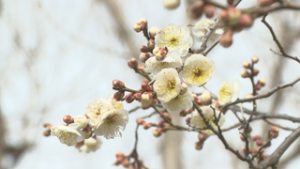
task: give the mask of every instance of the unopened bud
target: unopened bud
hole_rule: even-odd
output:
[[[251,64],[249,62],[245,61],[244,63],[243,61],[243,67],[247,69],[250,69],[251,68]]]
[[[232,45],[233,41],[233,40],[232,36],[225,34],[223,35],[222,35],[219,41],[222,46],[226,48],[230,47]]]
[[[142,82],[141,87],[142,90],[145,91],[150,91],[151,89],[150,85],[146,82]]]
[[[92,131],[91,127],[87,126],[89,127],[87,127],[83,129],[84,133],[84,135],[85,139],[89,139],[92,135],[93,134]]]
[[[206,90],[207,91],[204,91],[200,97],[202,102],[202,104],[207,105],[211,104],[211,98],[212,100],[211,93],[210,92]]]
[[[176,9],[180,4],[180,0],[163,0],[163,6],[167,9]]]
[[[115,155],[117,156],[115,157],[125,157],[124,153],[123,153],[119,151],[118,152],[117,151]]]
[[[125,158],[122,162],[123,167],[127,168],[128,166],[129,168],[130,162],[128,158],[127,158]]]
[[[146,92],[142,94],[141,99],[141,107],[142,109],[146,109],[150,107],[152,105],[153,101],[153,94],[150,92]]]
[[[243,69],[240,73],[240,74],[242,78],[246,78],[250,77],[250,73],[245,69]]]
[[[146,123],[146,122],[142,124],[142,126],[144,129],[148,129],[152,127],[152,124],[150,123]]]
[[[119,80],[115,79],[117,80],[113,80],[112,82],[112,86],[114,87],[111,87],[115,90],[121,90],[125,88],[125,86],[123,82]]]
[[[255,153],[258,153],[260,156],[264,152],[264,148],[263,148],[260,150],[260,147],[255,148],[254,151]],[[259,151],[260,150],[260,151]],[[259,153],[258,152],[259,152]]]
[[[214,6],[210,5],[205,5],[204,10],[205,14],[207,18],[212,18],[214,16],[216,8]]]
[[[165,125],[166,124],[168,124],[164,121],[160,121],[158,124],[159,127],[163,128]]]
[[[134,100],[134,94],[136,94],[132,92],[130,93],[125,96],[125,101],[128,103],[132,103]]]
[[[244,145],[243,149],[243,153],[246,154],[246,147]],[[253,149],[249,148],[249,153],[252,154],[252,150]]]
[[[139,57],[141,62],[144,63],[150,58],[150,54],[148,53],[142,53],[144,52],[140,53],[140,56]]]
[[[46,122],[44,124],[43,122],[43,127],[46,128],[50,125],[52,125],[50,123]]]
[[[152,133],[153,135],[153,136],[157,137],[161,136],[161,135],[163,131],[163,129],[159,127],[159,128],[154,129]]]
[[[182,82],[181,83],[181,89],[179,94],[183,95],[184,94],[188,91],[188,87],[186,83]]]
[[[140,93],[135,93],[134,95],[134,99],[138,101],[141,101],[142,94]]]
[[[150,51],[150,50],[146,45],[145,47],[144,45],[140,47],[140,52],[145,53],[151,52]]]
[[[73,123],[74,123],[74,119],[69,115],[65,115],[63,118],[63,121],[68,124]]]
[[[253,70],[253,75],[256,76],[259,74],[259,69],[255,68]]]
[[[123,98],[125,94],[123,91],[119,91],[117,92],[113,95],[113,98],[118,101],[121,101]]]
[[[208,135],[204,133],[200,132],[199,131],[198,138],[200,141],[205,141],[208,137]]]
[[[203,12],[204,4],[204,2],[202,1],[197,1],[193,3],[188,10],[188,16],[194,19],[197,19],[201,17]]]
[[[150,38],[153,38],[154,40],[154,38],[160,31],[160,29],[156,27],[151,27],[149,31]]]
[[[187,117],[185,120],[188,125],[189,123],[190,125],[191,117]]]
[[[134,24],[133,28],[136,32],[140,32],[145,29],[146,26],[147,28],[147,20],[142,18],[143,19],[141,19],[136,23]]]
[[[246,139],[243,134],[240,134],[240,139],[243,141],[247,140]]]
[[[255,63],[253,64],[258,63],[259,59],[257,56],[253,56],[251,59],[252,63]]]
[[[270,132],[270,137],[273,138],[277,138],[278,137],[278,133],[274,132]]]
[[[128,66],[133,69],[136,69],[138,65],[138,63],[137,59],[133,58],[129,60],[128,61]]]
[[[243,14],[240,19],[240,25],[246,28],[248,28],[252,26],[253,24],[254,19],[249,15],[247,14]]]
[[[262,146],[263,144],[264,143],[260,140],[256,140],[257,147],[258,146]]]
[[[195,143],[194,146],[196,150],[201,150],[203,147],[203,142],[201,141],[199,141]]]
[[[254,137],[253,135],[253,140],[256,141],[257,140],[261,140],[261,136],[259,135],[255,135]]]
[[[229,18],[227,10],[222,10],[219,14],[219,16],[217,16],[221,19],[220,20],[224,22],[224,23],[228,21]]]
[[[155,47],[153,51],[153,55],[155,56],[158,61],[160,61],[164,60],[167,55],[168,52],[166,48],[156,47]]]
[[[266,83],[265,79],[259,79],[258,82],[262,87],[264,87]]]
[[[226,10],[228,11],[228,15],[230,23],[234,25],[237,25],[241,17],[242,13],[242,12],[241,10],[234,7],[230,7]]]
[[[153,49],[155,45],[155,40],[151,38],[147,43],[147,46],[151,49]]]
[[[143,118],[137,118],[136,120],[137,124],[141,125],[146,122],[145,121]]]
[[[169,113],[165,112],[164,113],[160,113],[160,116],[163,117],[169,121],[171,121],[171,115],[170,117]]]
[[[43,134],[43,135],[47,137],[51,135],[51,131],[52,130],[48,129],[44,131]]]
[[[138,67],[137,67],[139,71],[143,72],[144,74],[144,66],[142,65],[138,65]]]
[[[277,126],[272,126],[270,129],[270,131],[277,133],[279,132],[280,128]]]

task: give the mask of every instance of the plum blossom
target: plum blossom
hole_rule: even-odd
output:
[[[222,105],[230,102],[234,102],[238,97],[241,87],[240,82],[237,78],[236,80],[230,81],[226,81],[223,83],[219,92],[219,103]]]

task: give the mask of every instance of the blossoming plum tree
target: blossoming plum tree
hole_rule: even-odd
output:
[[[300,135],[300,127],[291,130],[291,134],[281,143],[273,153],[267,155],[264,150],[271,146],[271,141],[277,137],[280,128],[286,129],[286,127],[267,121],[273,127],[267,128],[268,134],[266,139],[258,135],[252,136],[251,123],[255,120],[262,120],[274,118],[300,122],[299,118],[286,115],[270,115],[262,113],[257,110],[257,100],[268,97],[278,91],[296,84],[300,79],[298,78],[291,82],[275,87],[267,93],[258,92],[266,83],[264,79],[255,80],[260,70],[254,67],[259,60],[258,56],[253,56],[250,62],[243,62],[244,70],[241,71],[241,77],[249,79],[252,86],[252,93],[243,98],[238,98],[241,87],[239,79],[224,82],[220,87],[218,96],[207,90],[201,94],[191,90],[191,86],[203,88],[214,75],[215,68],[214,61],[206,56],[218,43],[227,49],[233,42],[233,35],[253,25],[254,20],[263,17],[263,22],[269,29],[281,53],[276,54],[300,63],[298,58],[286,54],[270,25],[265,20],[268,13],[283,9],[300,10],[300,7],[283,0],[259,0],[256,6],[241,10],[237,6],[241,0],[227,0],[227,4],[223,5],[209,0],[198,0],[188,8],[188,16],[200,20],[192,28],[192,35],[189,27],[184,25],[179,26],[171,23],[161,29],[153,27],[148,30],[148,23],[146,19],[140,19],[133,27],[134,31],[143,33],[147,41],[147,45],[140,46],[140,62],[145,64],[139,64],[137,59],[133,58],[128,61],[128,66],[137,73],[144,77],[140,89],[131,89],[119,80],[112,81],[112,88],[117,92],[104,99],[98,98],[88,103],[85,114],[76,116],[74,120],[69,114],[64,116],[63,120],[66,124],[53,126],[49,123],[45,123],[46,130],[43,135],[47,136],[52,135],[57,137],[61,143],[78,148],[82,152],[93,152],[101,147],[101,138],[110,139],[117,137],[122,137],[122,133],[128,124],[129,112],[123,108],[123,101],[129,104],[136,100],[142,105],[134,110],[151,108],[156,111],[148,116],[159,115],[162,120],[155,123],[149,123],[144,120],[147,118],[136,118],[136,143],[131,154],[125,155],[121,152],[117,152],[115,165],[122,165],[131,169],[142,169],[149,168],[139,158],[136,146],[138,141],[137,132],[140,125],[145,129],[153,128],[153,136],[158,137],[170,130],[178,130],[198,133],[198,140],[195,144],[195,150],[201,150],[207,138],[217,136],[228,151],[232,153],[239,159],[248,163],[249,167],[259,169],[271,167],[276,168],[280,158],[285,151]],[[238,128],[240,129],[240,139],[245,142],[245,147],[239,150],[233,149],[223,136],[223,132]],[[234,113],[239,122],[227,128],[222,128],[227,113]],[[170,114],[186,117],[186,126],[181,126],[173,123]],[[180,0],[164,0],[164,7],[174,9],[180,5]],[[193,43],[193,37],[202,44],[196,49],[191,48]],[[241,105],[245,102],[252,102],[252,111]],[[209,18],[215,19],[201,19],[203,13]],[[222,9],[216,16],[216,8]],[[245,118],[244,114],[250,115]]]

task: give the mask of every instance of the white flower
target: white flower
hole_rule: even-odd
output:
[[[95,138],[91,137],[89,139],[85,139],[83,145],[79,147],[79,151],[82,152],[88,153],[90,152],[94,152],[100,148],[102,143],[101,139],[100,138],[100,137]]]
[[[185,94],[181,95],[180,93],[178,96],[171,100],[167,102],[161,102],[164,108],[166,108],[169,113],[178,113],[184,110],[192,107],[193,106],[192,101],[193,101],[193,97],[191,91],[188,90]]]
[[[177,26],[173,24],[171,24],[163,29],[162,31],[155,36],[155,45],[160,47],[163,48],[167,47],[169,51],[170,50],[177,50],[179,51],[181,56],[183,57],[183,56],[187,55],[189,49],[192,45],[193,41],[192,42],[192,37],[190,36],[190,32],[188,28],[185,26]]]
[[[182,77],[185,82],[192,85],[197,86],[202,86],[211,79],[211,78],[214,73],[215,68],[214,63],[212,60],[200,54],[193,54],[188,58],[186,59],[185,64],[183,68]]]
[[[107,102],[106,100],[98,98],[98,99],[93,100],[89,102],[86,108],[86,112],[85,112],[89,118],[89,124],[93,127],[97,126],[100,121],[100,116],[103,112],[107,111],[107,106],[108,108]]]
[[[196,23],[192,30],[192,32],[195,36],[197,41],[202,42],[200,41],[204,41],[204,38],[207,33],[212,27],[214,25],[215,21],[210,19],[205,19],[207,20],[203,20]],[[224,31],[221,29],[216,29],[210,36],[208,41],[208,45],[212,43],[219,37],[223,34]]]
[[[176,50],[170,50],[167,54],[166,58],[164,60],[160,61],[157,60],[156,57],[151,57],[146,61],[144,71],[147,71],[145,72],[150,73],[150,76],[155,78],[155,77],[162,69],[171,68],[175,68],[173,69],[180,68],[182,65],[182,60],[180,56],[180,53]]]
[[[94,128],[94,132],[96,135],[103,136],[107,139],[111,139],[115,137],[122,137],[122,133],[119,130],[124,131],[126,126],[128,122],[128,111],[127,111],[123,109],[120,110],[116,109],[112,109],[114,110],[107,111],[102,114],[101,115],[100,123]]]
[[[157,96],[160,101],[167,102],[174,98],[180,93],[181,87],[181,82],[179,78],[178,74],[176,70],[171,68],[167,68],[169,69],[164,69],[159,73],[157,75],[156,80],[153,86],[155,93],[156,91]]]
[[[80,128],[85,128],[88,124],[88,120],[86,116],[84,115],[78,115],[75,117],[75,121],[74,122],[78,124],[80,124]]]
[[[108,106],[107,109],[108,111],[112,109],[122,110],[123,109],[123,105],[121,101],[117,101],[113,96],[112,94],[107,97],[107,102]]]
[[[65,144],[69,146],[72,146],[76,144],[76,142],[80,142],[84,140],[84,132],[80,130],[82,129],[80,124],[74,123],[72,123],[67,126],[63,125],[58,125],[51,127],[51,133],[53,136],[57,136],[61,143]]]
[[[209,106],[204,106],[199,109],[201,109],[203,114],[212,127],[216,130],[218,129],[217,125],[212,121],[215,119],[214,114],[214,110]],[[208,127],[207,126],[205,122],[198,112],[199,111],[193,111],[192,113],[190,125],[194,127],[204,128]],[[220,115],[220,120],[219,118],[218,124],[220,127],[224,124],[225,120],[225,118],[223,114],[222,113],[220,114],[220,111],[215,110],[216,116],[218,119],[219,115]],[[215,133],[209,129],[204,129],[206,130],[202,130],[202,132],[208,135],[211,135]]]
[[[225,104],[230,102],[234,102],[237,99],[241,88],[240,81],[236,79],[237,80],[230,81],[226,81],[223,83],[219,92],[219,103],[221,104]]]

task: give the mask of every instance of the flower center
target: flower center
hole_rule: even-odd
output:
[[[193,69],[193,72],[194,76],[198,77],[201,76],[202,70],[201,72],[200,68],[196,67],[197,68]]]
[[[176,84],[176,80],[174,79],[170,80],[169,80],[167,84],[168,89],[170,90],[174,89]]]
[[[168,45],[168,47],[172,47],[170,48],[177,47],[179,44],[179,39],[176,37],[174,36],[170,38]]]

